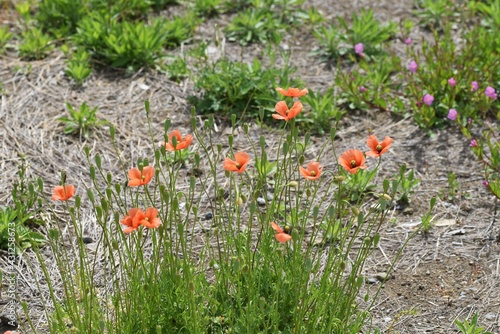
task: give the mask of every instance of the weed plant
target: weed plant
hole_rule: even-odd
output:
[[[252,64],[236,62],[224,58],[211,65],[202,68],[197,78],[195,88],[203,93],[198,96],[191,96],[187,99],[195,107],[197,112],[201,114],[209,114],[219,117],[225,117],[227,122],[233,114],[240,120],[255,119],[270,121],[271,117],[269,112],[271,103],[276,99],[275,87],[279,85],[284,86],[298,85],[298,81],[290,78],[296,69],[286,65],[281,69],[273,67],[263,68],[263,66],[256,58]]]
[[[290,31],[290,27],[295,28],[309,21],[309,17],[308,12],[300,9],[305,0],[252,0],[248,8],[242,10],[230,23],[224,30],[229,41],[234,41],[238,42],[242,45],[271,41],[277,46],[282,38],[284,31]],[[314,15],[314,11],[310,12]]]
[[[329,26],[323,26],[315,29],[314,34],[320,44],[320,48],[312,53],[319,55],[326,60],[335,60],[339,57],[350,55],[361,57],[368,57],[379,54],[384,54],[383,45],[395,35],[398,26],[393,22],[383,25],[375,18],[372,9],[368,10],[362,10],[360,15],[353,14],[352,19],[352,23],[348,24],[345,20],[339,17],[337,18],[338,24],[334,23]],[[364,51],[357,53],[353,47],[361,43]]]
[[[0,56],[4,51],[6,46],[9,41],[13,36],[10,32],[8,27],[6,26],[4,27],[0,27]]]
[[[35,230],[43,224],[40,216],[42,202],[40,195],[43,189],[43,184],[41,180],[37,180],[27,177],[28,166],[23,157],[18,170],[18,177],[12,189],[12,205],[0,207],[0,249],[19,255],[29,248],[42,245],[46,240],[44,235]]]
[[[75,108],[70,104],[66,102],[66,106],[69,112],[69,117],[64,116],[57,119],[65,124],[64,133],[67,134],[77,134],[81,137],[88,138],[93,127],[109,123],[107,121],[98,119],[96,114],[98,107],[90,108],[84,101],[79,108]]]
[[[100,156],[91,157],[87,147],[91,186],[85,196],[71,185],[72,176],[64,177],[54,189],[51,203],[46,202],[47,214],[51,217],[47,232],[52,261],[56,262],[58,282],[53,276],[40,250],[36,252],[50,292],[50,301],[44,301],[51,333],[83,332],[92,333],[176,333],[240,333],[244,332],[289,333],[359,333],[369,319],[369,310],[376,299],[379,290],[367,289],[363,296],[359,296],[365,285],[363,265],[380,241],[379,230],[384,223],[400,186],[397,176],[393,181],[377,179],[378,169],[390,162],[384,154],[390,149],[392,138],[387,137],[380,143],[374,135],[367,139],[369,151],[349,150],[337,156],[335,148],[335,128],[331,129],[330,140],[318,149],[315,159],[305,160],[306,149],[310,144],[310,136],[299,137],[295,119],[302,109],[301,97],[307,94],[307,89],[278,89],[285,99],[277,102],[272,116],[281,133],[273,144],[263,132],[257,139],[246,123],[243,127],[248,150],[236,151],[234,134],[228,136],[227,146],[215,141],[213,117],[208,118],[200,129],[193,114],[193,136],[170,129],[170,120],[165,121],[165,143],[130,169],[122,159],[123,175],[111,175],[102,164]],[[84,206],[92,207],[100,234],[97,244],[98,253],[89,252],[84,242],[84,232],[81,223]],[[184,173],[177,159],[185,151],[190,151],[189,168],[202,174]],[[327,155],[338,157],[338,165],[321,165]],[[60,225],[61,209],[68,219],[69,229]],[[277,151],[269,151],[270,143],[277,147]],[[114,143],[115,129],[111,128],[111,138]],[[236,116],[231,116],[232,126],[236,125]],[[149,102],[145,106],[149,120]],[[372,190],[379,195],[372,200]],[[116,151],[117,159],[124,153]]]

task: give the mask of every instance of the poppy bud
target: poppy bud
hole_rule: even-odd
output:
[[[354,215],[357,216],[359,215],[360,211],[357,207],[352,207],[351,210]]]
[[[292,181],[288,183],[288,186],[293,188],[297,188],[298,184],[298,182],[296,181]]]
[[[346,265],[345,261],[341,261],[339,264],[340,269],[343,271],[345,270],[346,266]]]
[[[389,195],[384,193],[385,194],[379,194],[379,197],[384,199],[388,201],[392,201],[392,199]]]
[[[212,232],[213,236],[218,236],[219,232],[219,229],[216,227],[215,227]]]
[[[243,205],[243,201],[241,197],[238,197],[236,203],[237,205],[241,207]]]
[[[338,184],[342,183],[345,179],[345,177],[341,175],[338,175],[334,177],[334,183]]]
[[[370,237],[365,237],[364,242],[366,246],[370,246],[371,242],[372,241]]]
[[[243,194],[241,194],[240,197],[243,203],[245,203],[247,200],[247,196]]]
[[[308,188],[307,187],[306,192],[307,197],[310,197],[312,194],[312,192],[310,188]]]
[[[260,297],[259,302],[259,304],[260,308],[264,309],[266,306],[267,302],[265,298],[266,297]]]

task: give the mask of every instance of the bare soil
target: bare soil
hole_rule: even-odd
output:
[[[500,227],[496,219],[498,203],[483,186],[481,167],[470,151],[467,141],[454,128],[438,130],[431,137],[416,126],[412,121],[376,111],[353,111],[345,115],[338,130],[337,149],[364,148],[366,135],[373,133],[380,137],[388,135],[394,138],[394,144],[385,158],[384,174],[396,173],[401,164],[406,163],[421,181],[408,210],[393,210],[390,222],[383,227],[380,245],[365,267],[366,277],[374,277],[386,271],[406,238],[418,227],[422,217],[428,210],[430,197],[438,198],[432,218],[436,225],[428,234],[420,234],[410,241],[388,280],[383,283],[372,280],[368,288],[375,289],[384,284],[377,304],[372,311],[374,324],[384,333],[457,333],[454,320],[468,318],[478,312],[480,324],[495,334],[500,332]],[[144,101],[149,98],[156,142],[162,142],[163,121],[170,117],[174,127],[185,133],[190,129],[190,114],[186,96],[193,93],[193,83],[187,80],[178,85],[159,74],[144,70],[128,78],[119,71],[96,71],[82,88],[75,88],[64,74],[65,60],[63,53],[56,51],[45,60],[27,63],[19,59],[12,53],[0,58],[0,78],[3,88],[0,104],[0,168],[0,204],[11,204],[10,193],[22,155],[30,163],[30,174],[44,178],[47,191],[59,181],[61,169],[66,171],[81,192],[91,186],[88,176],[88,166],[83,149],[90,146],[92,155],[99,153],[107,170],[120,172],[106,127],[99,129],[88,139],[63,135],[63,125],[56,119],[66,114],[65,102],[78,106],[83,102],[99,107],[99,116],[111,122],[116,129],[120,149],[131,164],[139,158],[151,153],[153,149],[145,123]],[[297,73],[312,89],[325,89],[333,83],[334,74],[308,52],[318,45],[310,33],[299,36],[286,36],[284,42],[292,51],[292,63],[299,68]],[[341,15],[349,20],[351,13],[370,7],[381,20],[396,20],[412,17],[412,1],[353,1],[345,2],[316,0],[310,3],[321,10],[329,20]],[[28,302],[34,316],[40,315],[40,328],[44,328],[34,279],[23,275],[26,264],[21,258],[17,264],[18,278],[17,292],[19,300]],[[227,43],[224,52],[230,59],[249,61],[259,56],[263,47],[254,45],[246,47]],[[220,27],[230,19],[224,16],[206,21],[200,26],[195,39],[212,39],[216,22]],[[456,173],[460,187],[451,198],[447,176],[451,172]],[[417,28],[411,37],[417,42],[428,35]],[[228,126],[221,122],[218,126],[221,140],[225,142],[224,131]],[[0,313],[5,312],[6,295],[0,297]],[[402,42],[395,40],[392,47],[396,50],[403,48]],[[0,260],[2,268],[8,264],[3,252]],[[10,23],[11,17],[3,12],[1,18]],[[336,163],[333,159],[325,164],[332,166]],[[319,144],[323,138],[314,138]]]

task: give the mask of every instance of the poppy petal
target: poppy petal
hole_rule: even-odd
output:
[[[287,117],[287,113],[289,110],[287,105],[285,101],[280,101],[276,103],[275,108],[276,112],[282,116],[286,119]]]
[[[280,233],[284,233],[283,231],[276,223],[272,222],[270,223],[272,228],[277,232]]]
[[[292,237],[292,236],[288,234],[284,233],[279,233],[274,235],[277,241],[281,243],[285,243],[293,238]]]

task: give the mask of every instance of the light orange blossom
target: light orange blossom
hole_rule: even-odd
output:
[[[293,108],[289,109],[286,102],[284,101],[280,101],[275,105],[275,109],[278,114],[272,114],[272,117],[279,120],[283,120],[288,121],[292,119],[298,115],[302,110],[303,106],[300,101],[296,101],[292,107]]]
[[[141,225],[147,228],[158,228],[161,223],[160,219],[157,217],[158,211],[156,208],[151,207],[147,208],[145,214],[140,208],[133,208],[129,210],[127,215],[121,220],[121,224],[127,226],[123,231],[124,233],[129,234],[134,231],[138,229]]]
[[[393,140],[393,138],[386,136],[382,142],[379,142],[376,136],[374,135],[370,135],[367,139],[366,145],[372,150],[366,152],[367,157],[368,156],[375,157],[379,157],[383,154],[386,153],[392,144]]]
[[[128,175],[129,181],[127,186],[134,187],[148,184],[151,180],[154,175],[155,169],[151,166],[144,166],[141,171],[135,167],[129,170]]]
[[[223,165],[225,170],[232,172],[236,172],[240,173],[240,174],[244,172],[246,168],[246,166],[250,160],[250,156],[247,153],[243,152],[238,152],[234,154],[235,160],[229,159],[231,158],[226,157]]]
[[[317,180],[320,176],[323,169],[323,166],[319,166],[319,162],[309,162],[306,169],[300,166],[299,167],[300,172],[305,179],[309,180]]]
[[[295,97],[299,98],[307,94],[308,92],[308,90],[307,89],[303,89],[301,90],[297,88],[293,88],[291,87],[286,90],[282,88],[278,87],[277,86],[276,91],[285,96],[290,97]]]
[[[186,135],[183,139],[179,130],[173,130],[169,135],[168,137],[169,141],[165,143],[165,149],[168,151],[172,151],[181,150],[186,148],[190,146],[193,140],[193,136],[189,134]],[[176,141],[175,147],[173,142],[173,137],[174,139],[175,137]]]
[[[67,185],[59,186],[54,186],[53,191],[52,200],[57,201],[66,201],[72,197],[73,197],[75,193],[75,189],[74,185],[68,184]]]
[[[270,222],[271,226],[277,233],[275,235],[276,240],[281,243],[285,243],[293,238],[292,237],[292,236],[284,232],[276,223],[272,222],[271,223]]]
[[[368,167],[365,165],[366,159],[363,153],[359,150],[352,149],[343,153],[339,158],[339,163],[344,169],[354,175],[359,169],[364,169]]]

